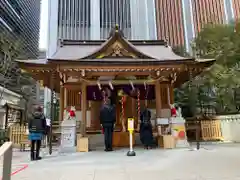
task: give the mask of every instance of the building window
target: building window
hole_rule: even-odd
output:
[[[89,39],[90,37],[90,25],[91,27],[90,18],[90,8],[91,10],[90,4],[90,0],[59,0],[59,11],[58,18],[59,16],[58,23],[59,26],[58,31],[58,35],[60,39],[65,39],[78,40]]]
[[[0,21],[1,23],[0,24],[3,24],[4,28],[5,27],[10,31],[12,31],[12,28],[7,24],[8,23],[4,21],[3,18],[0,17]]]
[[[117,24],[119,24],[122,29],[125,28],[130,28],[131,26],[130,4],[130,1],[128,0],[100,0],[100,24],[101,28],[112,27],[116,25]]]
[[[61,25],[65,25],[75,27],[90,27],[90,0],[59,0],[59,24]]]
[[[22,12],[20,11],[22,11],[18,2],[17,1],[19,0],[6,0],[7,2],[17,14],[19,16],[23,15],[22,14]]]

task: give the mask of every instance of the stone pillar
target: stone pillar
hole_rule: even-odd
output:
[[[81,110],[82,114],[81,127],[81,134],[84,136],[86,133],[86,129],[87,113],[87,91],[86,84],[84,81],[81,86]]]

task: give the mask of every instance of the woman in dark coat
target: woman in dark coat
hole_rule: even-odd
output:
[[[151,118],[151,113],[147,108],[143,108],[145,109],[141,112],[140,117],[141,122],[140,125],[140,139],[142,143],[143,144],[145,149],[147,149],[152,148],[153,142],[153,138],[152,125],[150,120]]]
[[[35,108],[35,112],[33,113],[32,117],[29,122],[28,124],[29,132],[29,139],[31,142],[31,160],[40,160],[41,158],[39,155],[40,151],[41,143],[42,138],[46,131],[46,122],[45,117],[40,106],[36,106]]]

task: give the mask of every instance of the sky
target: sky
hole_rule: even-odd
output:
[[[46,49],[47,47],[47,43],[48,33],[47,35],[48,29],[48,0],[41,0],[41,7],[40,24],[40,33],[39,48],[42,49]]]

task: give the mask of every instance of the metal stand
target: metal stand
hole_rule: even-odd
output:
[[[130,141],[129,145],[130,143],[130,148],[127,154],[127,156],[136,156],[136,154],[134,150],[133,149],[133,145],[132,140],[133,142],[133,138],[132,135],[133,137],[133,132],[131,131],[129,131],[130,135],[129,133],[129,139]]]

